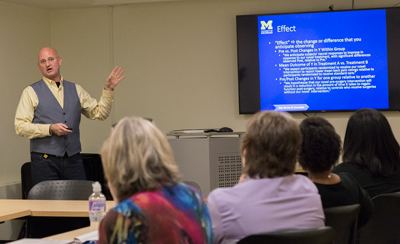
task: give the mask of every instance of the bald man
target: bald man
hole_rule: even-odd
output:
[[[122,68],[116,66],[107,79],[99,103],[93,98],[79,85],[64,80],[60,73],[62,60],[55,49],[46,47],[40,50],[38,57],[38,66],[43,76],[41,80],[25,88],[21,96],[15,115],[15,129],[17,134],[30,139],[30,147],[33,184],[46,180],[85,180],[85,174],[80,153],[81,149],[79,126],[81,118],[81,113],[90,119],[104,120],[108,117],[113,99],[113,91],[116,86],[124,78]]]

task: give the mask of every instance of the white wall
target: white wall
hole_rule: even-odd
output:
[[[113,67],[111,24],[112,23],[110,9],[106,8],[95,8],[91,9],[79,9],[60,11],[52,11],[51,20],[52,45],[58,52],[63,61],[61,69],[61,73],[66,80],[80,84],[93,98],[100,99],[105,82]],[[117,101],[114,102],[111,116],[105,121],[92,121],[82,116],[81,129],[81,139],[83,152],[98,153],[101,147],[102,143],[108,135],[114,118],[114,110],[117,106]],[[124,81],[129,82],[132,78],[128,78]],[[129,77],[129,70],[127,74]]]
[[[16,135],[14,128],[14,118],[17,105],[23,89],[41,78],[37,63],[38,50],[44,46],[50,45],[50,11],[0,2],[0,71],[1,91],[0,102],[1,106],[0,127],[0,185],[5,185],[20,181],[20,168],[23,163],[30,160],[29,149],[29,141]]]
[[[27,86],[40,79],[40,73],[36,65],[38,51],[41,47],[50,45],[50,11],[46,10],[5,3],[0,2],[0,74],[1,88],[0,105],[1,103],[0,130],[0,198],[21,198],[20,173],[21,165],[25,162],[29,161],[29,140],[16,136],[14,128],[14,120],[15,112],[22,90]],[[7,221],[0,225],[0,240],[8,240],[16,238],[22,221]]]
[[[144,3],[105,8],[72,10],[60,10],[52,11],[52,36],[53,46],[59,48],[64,61],[62,70],[65,78],[80,83],[94,96],[98,96],[98,89],[111,69],[109,60],[113,60],[115,65],[123,66],[127,77],[116,89],[113,116],[106,122],[95,122],[84,120],[81,127],[82,132],[83,150],[94,152],[100,148],[103,140],[108,134],[110,125],[125,116],[137,115],[152,118],[164,133],[174,129],[191,128],[203,128],[229,126],[236,131],[244,131],[249,115],[238,115],[238,107],[236,41],[236,15],[264,13],[276,13],[327,10],[330,4],[334,4],[336,9],[351,9],[351,1],[295,1],[225,0],[223,1],[199,1]],[[348,118],[352,113],[328,113],[318,115],[328,119],[335,127],[343,138]],[[397,112],[385,112],[394,129],[396,135],[400,140],[400,128],[396,128],[400,118]],[[302,114],[293,114],[294,117],[300,120],[306,117]],[[70,35],[75,39],[69,40]],[[367,6],[356,6],[360,8]]]

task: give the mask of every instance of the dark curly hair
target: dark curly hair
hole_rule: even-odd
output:
[[[341,138],[335,131],[334,127],[325,119],[321,117],[311,117],[303,120],[300,125],[300,129],[303,137],[303,141],[299,157],[299,163],[304,169],[310,172],[315,172],[317,173],[331,170],[338,160],[341,152]]]
[[[398,173],[400,170],[400,147],[385,116],[378,111],[373,109],[359,109],[350,118],[347,125],[343,149],[343,161],[352,164],[365,168],[374,175],[389,176]]]

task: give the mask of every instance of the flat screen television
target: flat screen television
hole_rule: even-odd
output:
[[[362,108],[372,108],[380,110],[400,110],[400,8],[395,8],[381,9],[355,10],[304,13],[257,15],[242,15],[237,17],[238,78],[239,86],[239,109],[241,114],[251,114],[261,110],[272,110],[294,112],[305,112],[352,111]]]

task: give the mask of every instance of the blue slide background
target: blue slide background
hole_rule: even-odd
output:
[[[305,104],[309,106],[308,110],[350,110],[368,107],[368,108],[385,109],[389,108],[388,87],[387,56],[386,29],[386,10],[362,10],[354,11],[299,14],[277,15],[262,16],[258,17],[259,33],[260,89],[261,110],[275,110],[274,104]],[[328,93],[284,94],[284,84],[279,82],[279,77],[283,77],[283,67],[280,71],[278,63],[282,63],[282,57],[275,48],[277,40],[322,40],[326,38],[336,39],[353,38],[362,38],[362,42],[325,43],[315,44],[314,48],[335,47],[344,48],[348,51],[362,51],[366,54],[371,54],[371,57],[333,58],[327,59],[326,62],[331,62],[357,61],[368,60],[367,68],[375,68],[375,71],[359,71],[355,75],[364,75],[371,74],[376,75],[371,84],[378,87],[374,89],[364,89],[332,90]],[[273,34],[261,34],[261,21],[267,22],[273,20]],[[296,32],[277,32],[277,26],[286,25],[287,27],[296,26]]]

